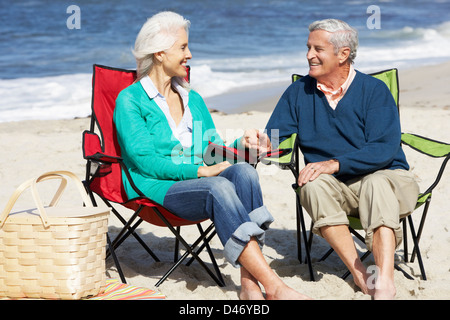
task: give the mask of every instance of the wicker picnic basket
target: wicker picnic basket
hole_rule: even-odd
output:
[[[43,174],[37,178],[28,180],[18,187],[9,200],[4,210],[0,216],[0,297],[16,298],[79,299],[101,293],[106,285],[105,259],[106,234],[108,227],[108,217],[110,213],[110,209],[106,207],[94,207],[81,181],[73,173],[66,171],[54,171]],[[67,184],[66,176],[70,177],[79,190],[85,205],[70,207],[56,206]],[[50,179],[56,179],[61,180],[59,186],[48,207],[44,207],[37,190],[37,183]],[[30,187],[36,208],[11,213],[11,210],[22,192]]]

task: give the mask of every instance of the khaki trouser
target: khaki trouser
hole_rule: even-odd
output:
[[[320,228],[325,226],[342,225],[349,225],[347,215],[359,217],[363,228],[366,232],[365,242],[369,250],[372,250],[373,231],[382,225],[394,230],[397,247],[402,241],[402,233],[399,219],[409,215],[414,210],[419,192],[419,188],[412,173],[401,169],[395,170],[380,170],[343,183],[331,175],[324,174],[302,186],[300,192],[301,204],[310,215],[314,223],[312,232],[321,236]]]

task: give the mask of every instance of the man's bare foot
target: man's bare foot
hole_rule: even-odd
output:
[[[387,279],[386,281],[382,281],[380,277],[376,283],[375,292],[373,296],[374,300],[392,300],[394,299],[396,294],[396,290],[393,279]]]
[[[364,270],[355,270],[352,274],[355,285],[360,288],[360,290],[365,294],[369,294],[367,295],[373,296],[374,294],[375,293],[373,289],[369,289],[368,284],[368,277],[367,273],[364,268]]]

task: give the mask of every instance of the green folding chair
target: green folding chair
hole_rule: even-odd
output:
[[[421,273],[423,279],[426,280],[426,275],[419,247],[419,243],[431,200],[432,192],[439,182],[445,169],[447,163],[450,157],[450,145],[446,143],[419,136],[414,134],[402,133],[401,142],[422,153],[425,155],[436,158],[443,158],[442,164],[435,180],[429,188],[424,192],[419,194],[416,206],[416,210],[424,205],[420,221],[419,228],[416,233],[411,215],[402,220],[404,239],[404,260],[408,263],[407,223],[409,224],[411,236],[414,246],[412,254],[409,262],[414,262],[416,255],[418,261]],[[277,165],[282,169],[290,169],[294,176],[295,182],[292,186],[296,192],[297,240],[297,252],[298,260],[302,263],[301,244],[302,237],[305,243],[305,261],[308,265],[311,280],[315,279],[311,261],[310,253],[312,246],[313,233],[311,231],[307,240],[302,207],[298,189],[297,181],[299,169],[299,148],[297,134],[293,134],[287,139],[281,142],[280,148],[292,148],[292,153],[276,159],[266,158],[262,162],[266,164],[273,164]],[[373,76],[383,81],[389,88],[393,96],[398,108],[399,108],[399,91],[398,70],[394,68],[371,74]],[[363,229],[358,218],[348,216],[349,222],[349,228],[352,234],[357,238],[365,245],[364,237],[357,231]],[[407,272],[403,270],[396,264],[395,268],[400,271],[409,279],[413,279]],[[333,251],[332,247],[329,251],[318,260],[324,261]],[[303,76],[296,74],[292,74],[292,82],[299,80]],[[369,256],[371,252],[367,251],[361,257],[362,261]],[[342,277],[344,280],[350,274],[348,270]]]

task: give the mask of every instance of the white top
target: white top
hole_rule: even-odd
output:
[[[174,136],[179,140],[183,148],[188,148],[192,146],[192,135],[193,119],[188,105],[189,99],[189,92],[174,80],[172,80],[172,85],[174,88],[181,96],[184,108],[184,113],[181,121],[178,126],[177,126],[170,113],[169,107],[166,100],[164,96],[160,94],[154,85],[150,77],[147,76],[140,80],[141,84],[149,97],[155,101],[158,106],[164,113]]]

